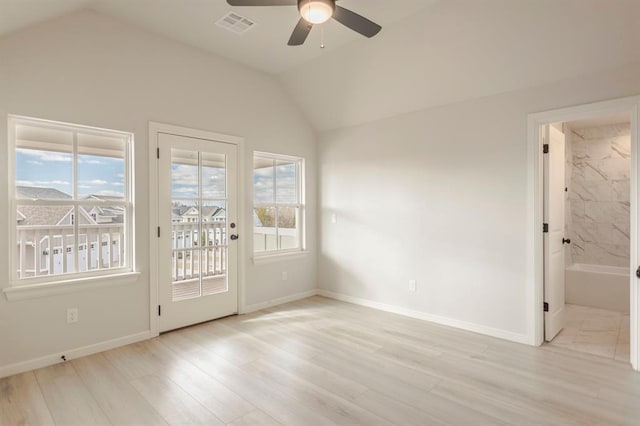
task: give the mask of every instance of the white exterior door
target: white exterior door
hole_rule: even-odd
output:
[[[545,316],[545,341],[551,341],[564,326],[565,314],[565,258],[564,254],[565,206],[565,138],[563,133],[551,126],[546,126],[544,143],[548,145],[548,153],[544,155],[544,223],[548,225],[548,232],[544,232],[544,288]]]
[[[160,315],[159,322],[159,332],[166,331],[234,314],[238,312],[237,291],[237,145],[217,141],[160,133],[158,137],[159,156],[158,163],[158,206],[159,228],[158,267]]]

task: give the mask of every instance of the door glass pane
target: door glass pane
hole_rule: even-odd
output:
[[[198,204],[198,200],[173,200],[172,205],[172,249],[184,249],[193,248],[198,246],[197,236],[199,232],[199,226],[200,220]]]
[[[173,269],[172,273],[173,279],[173,301],[176,301],[195,298],[201,296],[201,285],[199,272],[200,266],[200,250],[192,250],[187,249],[183,250],[174,250],[172,254],[172,261]]]
[[[226,157],[221,154],[194,151],[172,150],[172,206],[171,223],[173,301],[185,300],[227,291],[227,251]]]
[[[225,155],[213,153],[203,152],[201,153],[202,169],[202,196],[206,199],[224,199],[226,194],[226,160]]]
[[[172,163],[171,167],[172,179],[172,198],[196,198],[199,196],[198,185],[198,151],[189,151],[176,149],[172,149]]]
[[[227,282],[226,278],[227,264],[227,232],[226,209],[226,202],[222,201],[203,201],[202,246],[202,291],[204,296],[227,291]]]

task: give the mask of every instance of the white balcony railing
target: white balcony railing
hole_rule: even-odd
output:
[[[124,267],[125,252],[124,231],[123,224],[108,224],[79,225],[77,259],[78,265],[76,269],[76,251],[72,225],[17,226],[17,271],[20,278],[34,277]],[[202,271],[202,278],[226,276],[227,260],[227,247],[226,222],[203,222],[201,236],[199,223],[180,222],[172,224],[172,277],[174,282],[187,281],[197,279]],[[275,228],[265,227],[255,227],[253,234],[254,251],[259,252],[273,250],[278,246]],[[280,248],[297,248],[300,242],[297,229],[280,229],[278,235]]]
[[[172,277],[174,282],[197,279],[202,275],[203,278],[217,276],[225,276],[227,266],[227,255],[226,222],[207,222],[200,224],[192,222],[180,222],[172,224]]]
[[[279,228],[277,233],[275,227],[253,227],[253,240],[254,252],[258,253],[263,252],[277,250],[284,250],[300,248],[300,237],[297,229],[287,228]]]
[[[25,278],[122,267],[125,260],[123,232],[123,224],[78,225],[77,251],[73,225],[55,225],[17,226],[17,272],[19,278]]]

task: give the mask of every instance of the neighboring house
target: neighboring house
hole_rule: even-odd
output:
[[[107,206],[94,206],[88,210],[89,215],[99,224],[110,223],[124,223],[124,219],[125,209],[120,206]],[[92,194],[87,197],[87,199],[92,200],[108,201],[113,200],[121,201],[122,197],[107,196]]]
[[[174,205],[172,209],[172,218],[173,230],[172,234],[173,244],[173,248],[190,248],[200,246],[216,246],[225,240],[226,228],[223,223],[226,219],[226,209],[215,206],[206,206],[202,208],[202,218],[203,230],[207,236],[208,241],[200,241],[198,238],[199,230],[198,221],[200,216],[200,212],[198,208],[194,206]]]
[[[191,206],[176,205],[172,209],[172,223],[198,223],[199,213],[200,213],[197,207]],[[226,212],[224,208],[213,206],[206,206],[202,208],[202,219],[203,223],[208,222],[220,222],[226,220]]]

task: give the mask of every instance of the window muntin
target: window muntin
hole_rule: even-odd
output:
[[[15,227],[12,232],[10,252],[13,268],[13,279],[18,284],[54,281],[86,276],[101,276],[131,271],[133,263],[131,169],[132,135],[128,133],[20,117],[9,117],[10,142],[13,152],[10,156],[12,175],[10,181],[12,210]]]
[[[254,189],[254,204],[253,217],[254,231],[253,246],[255,255],[300,251],[304,249],[304,202],[302,185],[304,160],[300,158],[255,152],[254,157],[253,177]]]

